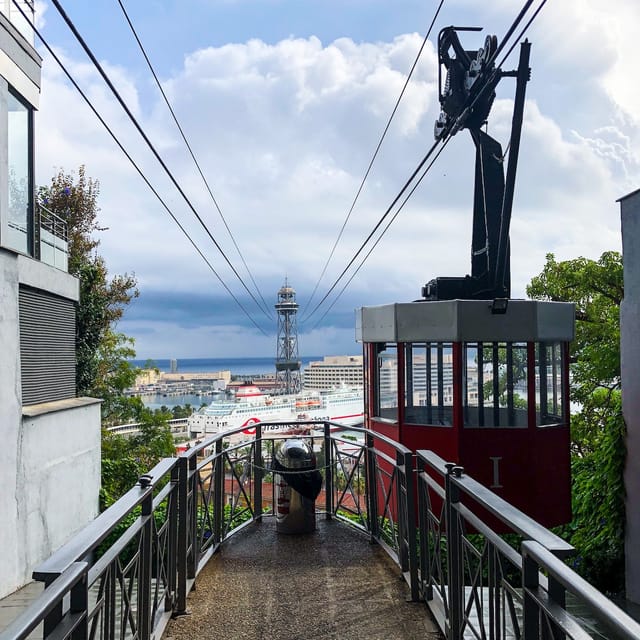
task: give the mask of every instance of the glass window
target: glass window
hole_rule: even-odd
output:
[[[513,343],[481,342],[465,344],[463,360],[463,418],[465,426],[510,427],[526,427],[528,423],[527,364],[527,343]]]
[[[31,194],[31,127],[32,117],[31,110],[14,95],[9,92],[7,102],[8,174],[8,204],[7,237],[3,244],[16,250],[26,253],[30,253],[30,232],[32,199]]]
[[[376,393],[376,416],[390,420],[397,421],[398,417],[398,398],[397,375],[397,344],[382,344],[378,346],[377,358]]]
[[[413,343],[405,345],[405,423],[410,424],[437,425],[448,426],[453,425],[453,360],[451,343],[430,343]]]
[[[563,423],[563,394],[564,390],[563,379],[563,370],[562,347],[561,343],[541,343],[536,345],[536,380],[537,422],[538,426]]]

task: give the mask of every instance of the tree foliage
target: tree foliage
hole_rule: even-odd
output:
[[[571,416],[573,521],[563,531],[577,550],[576,568],[601,589],[612,592],[622,591],[624,584],[624,532],[625,514],[623,473],[625,460],[625,427],[622,414],[620,384],[620,338],[619,309],[623,294],[622,256],[616,252],[606,252],[596,261],[581,258],[559,262],[549,253],[542,273],[533,279],[526,291],[532,298],[576,303],[576,336],[570,348],[571,368],[571,398],[577,408]]]
[[[98,395],[108,389],[113,390],[120,384],[130,385],[132,372],[125,376],[124,359],[132,356],[131,341],[115,330],[116,323],[120,320],[126,307],[138,294],[135,276],[129,274],[110,276],[104,260],[98,253],[99,240],[95,237],[96,233],[106,229],[98,225],[98,209],[99,182],[86,176],[85,169],[82,165],[78,170],[77,177],[61,170],[53,177],[50,185],[39,188],[38,202],[67,222],[69,247],[68,266],[69,273],[78,277],[80,281],[80,299],[76,309],[76,378],[78,395]],[[107,401],[103,407],[103,413],[110,410],[111,404]]]
[[[175,452],[173,437],[167,425],[167,420],[171,418],[170,414],[150,410],[143,408],[140,414],[141,429],[139,435],[128,437],[102,429],[102,442],[101,509],[108,507],[136,484],[140,476],[152,468],[161,458],[174,456]]]
[[[86,176],[85,169],[81,165],[76,176],[60,170],[53,178],[50,185],[39,188],[38,202],[68,223],[68,272],[80,279],[80,298],[76,308],[76,378],[78,394],[102,398],[102,473],[101,506],[106,508],[132,487],[141,475],[154,466],[160,458],[175,454],[173,438],[167,424],[170,414],[147,410],[139,398],[125,396],[124,391],[133,385],[138,371],[129,361],[135,357],[133,340],[117,330],[117,325],[127,306],[138,294],[135,275],[110,275],[104,259],[98,254],[99,242],[95,234],[107,230],[98,224],[98,209],[99,182]],[[131,439],[110,432],[104,427],[133,421],[142,423],[140,434]]]

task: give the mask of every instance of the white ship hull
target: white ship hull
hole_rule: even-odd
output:
[[[189,431],[192,437],[204,437],[244,427],[246,435],[254,435],[256,424],[268,422],[282,422],[282,425],[264,425],[263,430],[264,435],[290,432],[293,428],[292,423],[308,421],[332,421],[344,426],[353,426],[362,424],[364,417],[364,401],[362,389],[343,389],[326,392],[310,392],[298,394],[294,396],[271,396],[263,394],[254,387],[246,387],[239,390],[235,400],[215,401],[205,408],[193,414],[188,420]]]

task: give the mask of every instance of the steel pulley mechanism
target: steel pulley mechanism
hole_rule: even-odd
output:
[[[518,70],[505,72],[496,67],[495,60],[499,48],[496,36],[487,36],[483,47],[476,50],[466,50],[459,41],[458,32],[482,30],[477,27],[450,27],[441,30],[438,39],[440,114],[434,126],[435,140],[443,140],[463,129],[469,129],[476,150],[473,222],[471,257],[471,274],[464,277],[439,277],[428,282],[422,289],[422,298],[428,300],[509,298],[510,294],[509,230],[524,106],[526,84],[530,76],[529,61],[530,44],[525,41],[521,46]],[[495,88],[503,77],[516,77],[516,86],[507,171],[505,178],[503,150],[500,143],[482,130],[488,119],[496,95]]]

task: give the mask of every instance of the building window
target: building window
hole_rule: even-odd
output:
[[[397,372],[397,345],[393,344],[378,344],[377,347],[377,361],[375,390],[376,394],[375,412],[377,417],[393,421],[398,421],[398,395]]]
[[[527,347],[526,343],[499,342],[482,342],[478,343],[465,343],[463,365],[463,418],[465,426],[476,427],[526,427],[528,423],[528,398]]]
[[[407,424],[448,426],[453,425],[453,359],[451,343],[429,342],[427,343],[408,343],[405,348],[405,420]]]
[[[8,247],[27,254],[31,254],[33,242],[32,234],[33,188],[32,155],[33,110],[14,94],[9,92],[7,98],[7,148],[8,170],[8,204],[7,237],[3,244]]]
[[[536,347],[536,407],[537,425],[542,426],[563,423],[563,399],[565,392],[563,383],[564,371],[561,343],[538,343]]]

